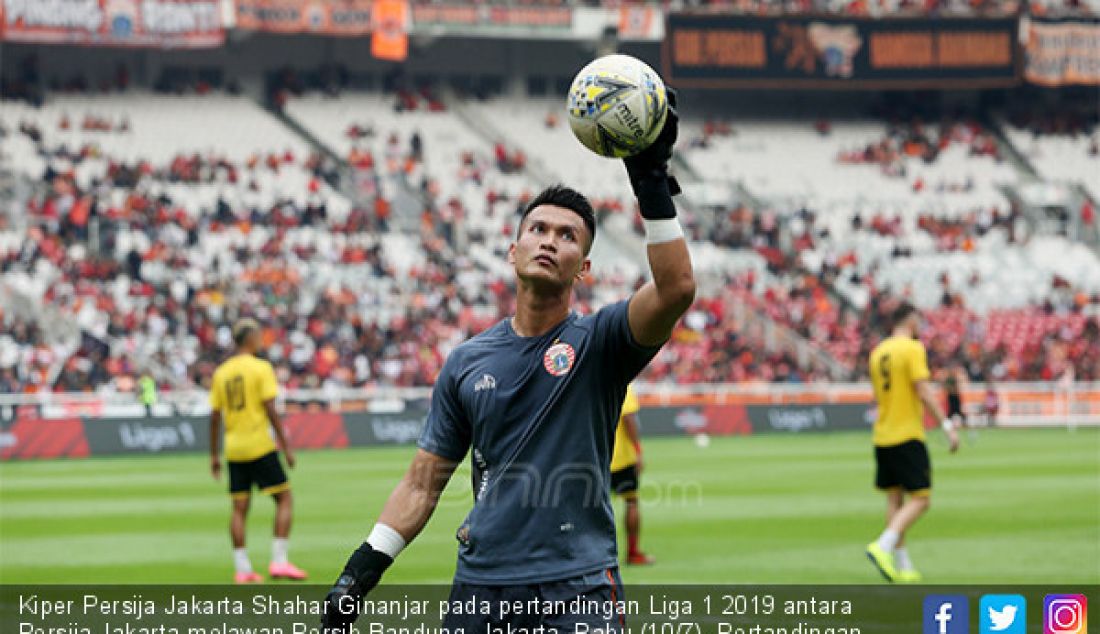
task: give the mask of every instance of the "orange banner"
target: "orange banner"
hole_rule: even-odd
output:
[[[408,36],[410,13],[408,2],[404,0],[379,0],[374,3],[373,30],[371,48],[372,54],[375,58],[399,62],[406,60],[408,53]]]
[[[240,29],[282,33],[314,33],[330,35],[355,36],[370,33],[372,24],[372,6],[377,4],[366,0],[235,0],[236,27]]]
[[[621,39],[640,39],[648,37],[653,33],[657,10],[653,7],[642,5],[628,5],[621,7],[618,31]]]
[[[1029,24],[1024,75],[1029,82],[1045,86],[1080,85],[1100,85],[1100,21],[1094,20],[1051,21],[1033,20]]]

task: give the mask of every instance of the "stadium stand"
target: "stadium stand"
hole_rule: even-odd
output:
[[[1006,132],[1012,143],[1022,151],[1043,178],[1052,181],[1076,181],[1087,189],[1094,200],[1100,199],[1100,184],[1097,177],[1100,172],[1100,128],[1097,124],[1097,113],[1084,107],[1080,109],[1068,109],[1057,112],[1031,111],[1014,112],[1006,118]]]
[[[607,239],[597,242],[595,275],[579,292],[583,310],[611,301],[640,282],[641,241],[621,164],[578,152],[567,126],[553,115],[557,103],[539,99],[461,100],[428,92],[308,94],[288,98],[275,116],[246,98],[226,93],[167,95],[131,91],[111,95],[50,94],[40,106],[6,100],[0,108],[4,137],[3,163],[35,185],[22,217],[9,220],[0,242],[5,281],[69,318],[101,346],[47,344],[33,325],[6,313],[0,345],[0,388],[9,391],[85,389],[131,390],[143,364],[158,367],[163,386],[204,384],[229,341],[228,323],[241,314],[260,317],[280,380],[289,387],[332,388],[368,385],[429,386],[450,348],[509,313],[512,297],[503,256],[514,229],[515,213],[546,179],[562,180],[594,195]],[[646,376],[656,382],[812,381],[828,379],[834,362],[856,374],[871,343],[865,335],[898,296],[930,308],[928,342],[937,362],[963,364],[974,378],[1023,379],[1058,376],[1072,363],[1080,379],[1095,376],[1100,341],[1092,311],[1100,300],[1100,265],[1093,250],[1056,235],[1028,236],[1018,210],[1002,191],[1017,180],[990,131],[972,119],[946,118],[921,124],[873,117],[855,120],[745,119],[734,122],[687,113],[682,149],[689,177],[701,185],[735,181],[752,199],[721,206],[709,223],[690,223],[696,264],[709,275],[705,291]],[[813,356],[776,342],[775,327],[814,349]],[[314,147],[279,118],[299,123],[323,147]],[[413,222],[398,217],[398,200],[413,201]]]

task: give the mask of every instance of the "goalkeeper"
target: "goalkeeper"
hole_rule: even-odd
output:
[[[422,531],[455,467],[471,452],[474,504],[457,531],[458,558],[450,600],[486,599],[499,606],[501,600],[568,600],[581,595],[601,602],[622,600],[609,470],[615,427],[628,385],[668,339],[675,324],[694,300],[694,274],[672,198],[680,189],[667,169],[678,130],[674,96],[669,90],[669,116],[657,141],[643,152],[624,161],[644,220],[652,279],[629,298],[582,317],[571,310],[572,286],[588,273],[596,223],[591,205],[581,194],[560,185],[547,188],[526,207],[507,257],[517,276],[516,314],[457,347],[449,356],[435,384],[426,424],[410,467],[389,498],[368,538],[351,556],[326,599],[325,630],[345,632],[354,621],[363,595],[373,588],[404,547]],[[517,627],[553,627],[573,630],[579,622],[619,632],[626,625],[621,615],[532,615],[502,619]],[[501,623],[500,615],[446,615],[443,627],[485,631],[487,623]]]

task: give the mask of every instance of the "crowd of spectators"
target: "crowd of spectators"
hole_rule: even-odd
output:
[[[0,312],[0,372],[0,393],[22,391],[27,386],[37,386],[47,382],[49,370],[55,360],[63,351],[47,343],[41,330],[36,323],[17,318],[7,312]]]
[[[919,159],[928,164],[933,164],[940,153],[954,143],[967,147],[970,156],[987,156],[1000,160],[999,151],[995,138],[978,123],[972,120],[953,121],[945,120],[934,126],[927,125],[917,118],[907,123],[896,122],[889,125],[883,137],[862,147],[843,150],[837,155],[837,162],[844,164],[878,164],[885,175],[903,178],[908,177],[904,159],[909,158]],[[913,181],[913,189],[918,192],[932,186],[940,191],[968,191],[973,188],[973,183],[966,180],[928,183],[919,178]]]
[[[943,306],[925,313],[921,338],[927,346],[930,366],[940,368],[961,368],[973,381],[1055,381],[1068,376],[1080,381],[1100,381],[1100,320],[1084,310],[1089,304],[1100,305],[1100,297],[1086,297],[1070,292],[1060,301],[1058,296],[1039,305],[1020,309],[994,311],[985,315],[978,315],[962,306]],[[868,332],[884,332],[890,313],[901,299],[875,291],[861,321]],[[862,341],[859,358],[864,358],[878,340],[872,337]]]
[[[930,235],[939,251],[958,251],[971,252],[975,247],[975,241],[997,228],[1003,229],[1009,244],[1016,243],[1016,230],[1021,214],[1016,205],[1010,205],[1006,211],[996,206],[977,208],[961,214],[937,214],[930,211],[923,212],[918,215],[915,228]],[[857,211],[852,214],[850,224],[852,232],[867,231],[879,236],[897,238],[904,237],[906,233],[905,225],[898,214],[889,215],[880,211],[873,213],[866,220],[863,214]],[[896,255],[906,255],[900,252]]]
[[[1007,119],[1012,126],[1027,130],[1036,136],[1066,136],[1073,137],[1082,136],[1087,137],[1092,134],[1100,120],[1100,113],[1092,102],[1086,102],[1075,106],[1071,103],[1061,104],[1056,108],[1045,106],[1026,107],[1022,106],[1015,107],[1008,115]],[[1089,152],[1093,157],[1100,153],[1100,149],[1095,141],[1090,144]]]
[[[754,283],[750,275],[730,277],[726,286],[712,296],[699,299],[686,315],[674,332],[671,339],[650,364],[643,376],[645,380],[686,384],[705,382],[713,383],[778,382],[802,383],[829,379],[828,370],[814,359],[800,359],[795,346],[772,343],[760,323],[738,320],[736,310],[748,303],[752,310],[761,310],[760,299],[749,290]]]
[[[663,0],[660,5],[667,8],[692,7],[718,8],[729,11],[754,14],[798,14],[802,13],[876,17],[897,15],[912,16],[965,15],[979,15],[998,16],[1011,15],[1024,8],[1029,8],[1036,13],[1052,11],[1087,11],[1089,7],[1086,0],[1036,0],[1030,4],[1016,0],[681,0]],[[556,7],[577,5],[614,8],[633,5],[632,0],[520,0],[518,4],[524,6]],[[511,4],[498,0],[490,0],[489,4]],[[434,4],[436,0],[417,0],[424,4]]]
[[[2,273],[53,274],[43,299],[56,313],[90,327],[76,352],[48,344],[37,325],[0,312],[0,391],[73,390],[132,390],[144,363],[163,369],[162,386],[206,386],[215,366],[230,349],[230,324],[239,317],[252,316],[264,324],[264,346],[282,384],[289,388],[336,389],[350,386],[430,386],[451,348],[513,312],[515,295],[510,276],[492,272],[457,248],[455,230],[467,213],[463,200],[439,197],[423,167],[424,140],[416,134],[403,138],[365,121],[347,128],[353,139],[386,134],[384,157],[355,146],[346,158],[357,174],[373,179],[399,172],[421,174],[426,203],[417,232],[400,247],[416,254],[411,265],[401,266],[383,239],[391,233],[392,204],[373,186],[370,204],[333,214],[317,192],[342,178],[336,166],[319,155],[298,156],[286,151],[255,154],[238,162],[214,154],[182,153],[163,163],[105,158],[94,143],[72,149],[47,143],[44,131],[28,121],[18,129],[47,159],[47,172],[25,208],[28,229],[20,248],[0,253]],[[742,205],[718,214],[714,228],[689,227],[696,237],[727,247],[756,250],[768,263],[766,283],[751,272],[728,274],[718,290],[699,298],[643,378],[675,382],[799,382],[825,380],[830,372],[823,362],[776,342],[759,319],[743,320],[746,309],[809,342],[858,374],[866,354],[884,330],[883,316],[899,298],[884,295],[867,276],[871,300],[862,312],[845,305],[831,281],[860,254],[844,253],[827,261],[820,274],[808,274],[799,257],[830,237],[806,207],[784,220],[776,211]],[[1071,368],[1078,379],[1100,379],[1100,330],[1084,309],[1100,300],[1056,289],[1044,305],[978,316],[956,299],[929,313],[924,334],[933,364],[962,366],[974,379],[1017,380],[1058,378]],[[261,175],[302,168],[310,174],[304,198],[251,206],[222,199],[196,210],[186,210],[171,189],[153,185],[263,187]],[[927,135],[920,124],[901,126],[861,156],[895,152],[933,160],[946,143],[965,143],[976,153],[988,152],[983,129],[970,123],[953,123]],[[1017,210],[978,209],[959,218],[922,214],[915,229],[931,234],[941,250],[965,250],[993,227],[1014,227]],[[462,180],[483,188],[489,209],[504,201],[516,212],[527,202],[484,185],[484,173],[522,170],[525,157],[502,145],[487,159],[460,147]],[[80,121],[105,134],[128,134],[130,125],[92,113],[72,113],[55,122],[59,130]],[[852,218],[852,230],[899,236],[905,230],[900,219],[877,213]],[[592,310],[601,284],[630,289],[642,281],[591,277],[577,288],[579,310]],[[103,167],[88,184],[75,175],[90,162]],[[601,214],[623,210],[619,200],[596,200]],[[220,245],[213,257],[203,245]]]
[[[1100,338],[1095,337],[1100,311],[1100,294],[1089,295],[1055,274],[1043,300],[1028,307],[979,313],[970,308],[960,288],[977,289],[983,282],[981,273],[974,269],[955,281],[944,271],[937,280],[942,299],[927,315],[924,338],[937,365],[964,367],[974,380],[1046,380],[1063,376],[1069,367],[1076,377],[1100,377]],[[847,281],[867,291],[869,300],[862,310],[846,305],[828,290],[844,270],[858,270],[855,266],[865,255],[850,249],[827,256],[812,276],[797,267],[798,259],[789,260],[786,288],[765,290],[765,308],[776,321],[788,325],[849,367],[858,368],[878,339],[878,335],[888,329],[887,317],[901,299],[912,300],[912,288],[905,288],[891,296],[876,283],[881,263],[873,263],[863,275],[853,274]],[[1006,210],[983,208],[959,215],[942,216],[927,212],[920,214],[913,229],[930,235],[938,252],[974,252],[978,241],[995,229],[1003,232],[1009,245],[1019,243],[1015,233],[1022,215],[1015,205]],[[867,220],[858,212],[851,216],[851,229],[894,238],[908,238],[906,226],[899,217],[876,213]],[[822,242],[828,242],[828,230],[815,225],[816,214],[803,209],[794,214],[802,231],[818,236]],[[912,257],[912,252],[899,240],[889,258]],[[1067,347],[1073,354],[1060,354]]]

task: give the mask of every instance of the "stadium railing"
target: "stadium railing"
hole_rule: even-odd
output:
[[[999,427],[1100,425],[1100,382],[1059,382],[1000,382],[993,387],[998,399],[997,412],[991,420],[985,409],[986,384],[970,384],[963,395],[967,410],[981,424],[994,424]],[[636,384],[642,408],[704,408],[710,406],[811,406],[841,404],[860,404],[872,408],[871,386],[866,383],[811,383],[807,384],[743,383],[739,384]],[[139,418],[148,416],[146,409],[134,393],[58,393],[12,394],[0,394],[0,421],[27,418]],[[378,388],[287,390],[281,397],[283,409],[288,412],[394,413],[423,408],[430,395],[430,388]],[[152,407],[152,417],[203,416],[209,412],[208,395],[204,390],[161,392],[158,403]]]

